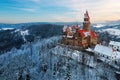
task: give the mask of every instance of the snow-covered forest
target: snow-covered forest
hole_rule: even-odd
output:
[[[70,49],[66,47],[63,47],[58,44],[60,41],[61,37],[60,36],[56,36],[54,37],[53,37],[45,39],[38,39],[31,43],[27,43],[25,44],[19,49],[14,48],[10,51],[0,56],[0,80],[17,80],[21,78],[24,80],[27,78],[30,78],[30,80],[117,80],[113,71],[115,70],[113,69],[106,64],[101,62],[97,62],[95,58],[92,56],[88,54],[84,54],[87,52],[82,52],[75,50]]]

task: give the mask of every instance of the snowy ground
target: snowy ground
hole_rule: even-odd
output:
[[[11,51],[4,54],[0,56],[0,80],[16,80],[18,77],[19,72],[21,71],[24,80],[27,72],[27,70],[29,70],[30,78],[32,80],[116,80],[114,72],[113,72],[114,70],[107,65],[100,62],[97,62],[95,58],[92,57],[94,56],[89,55],[84,52],[80,52],[76,50],[69,49],[65,47],[62,47],[56,44],[59,42],[60,38],[61,37],[53,37],[51,38],[42,40],[38,40],[32,43],[32,45],[28,44],[23,45],[20,50],[14,49],[11,50]],[[46,65],[47,67],[46,72],[45,69]]]

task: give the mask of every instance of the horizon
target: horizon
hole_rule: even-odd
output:
[[[11,23],[5,23],[7,22],[3,23],[4,22],[1,23],[0,21],[0,24],[23,24],[36,23],[45,23],[51,24],[55,23],[53,24],[58,23],[73,23],[80,24],[78,23],[82,24],[83,22],[82,20],[81,22],[75,21],[77,22],[74,21],[72,22],[23,22],[13,23],[15,22]],[[120,20],[114,20],[116,21],[111,21],[99,22],[92,22],[91,25],[96,24],[115,24],[120,22]]]
[[[90,1],[91,0],[71,0],[67,1],[61,0],[62,1],[50,0],[52,1],[44,0],[26,0],[22,1],[14,0],[1,0],[0,3],[1,7],[0,14],[0,23],[18,24],[20,23],[43,22],[83,22],[84,14],[86,10],[88,10],[90,17],[91,23],[103,23],[109,21],[115,21],[120,20],[120,15],[119,17],[120,11],[120,1],[118,0],[102,0],[98,1],[94,0]]]

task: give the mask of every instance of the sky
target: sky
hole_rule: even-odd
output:
[[[83,22],[84,14],[86,10],[88,10],[91,20],[91,22],[96,23],[94,22],[98,22],[113,21],[120,20],[120,0],[0,0],[0,23],[18,23],[35,22]]]

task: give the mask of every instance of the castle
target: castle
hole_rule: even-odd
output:
[[[98,36],[95,32],[90,29],[90,18],[87,10],[86,13],[84,15],[83,29],[80,29],[80,27],[78,25],[69,27],[70,26],[64,26],[63,29],[62,41],[61,42],[66,45],[78,46],[82,48],[93,47],[98,43]]]

